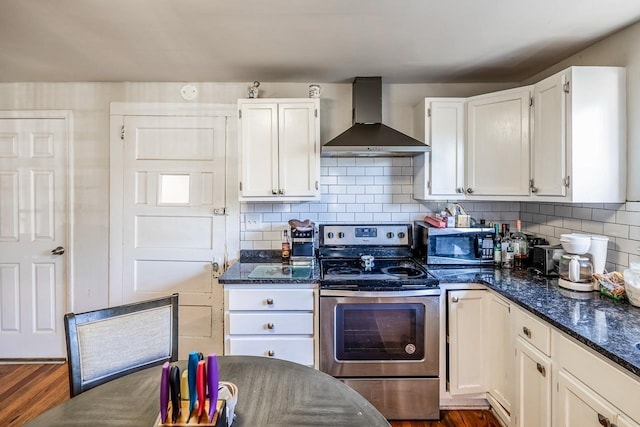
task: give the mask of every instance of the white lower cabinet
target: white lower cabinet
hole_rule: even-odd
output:
[[[556,409],[558,413],[556,425],[569,427],[574,426],[588,427],[609,426],[615,425],[617,413],[616,408],[596,393],[583,384],[569,373],[560,369],[557,380],[558,384],[557,390]]]
[[[517,399],[514,425],[524,427],[546,427],[551,426],[551,388],[552,384],[551,377],[551,362],[550,358],[526,342],[519,336],[516,340],[516,393]]]
[[[488,399],[496,414],[506,426],[510,424],[514,389],[514,372],[513,331],[511,317],[511,303],[490,292],[486,299],[487,310],[485,331],[487,331],[486,342],[488,372],[487,385]]]
[[[231,285],[225,287],[225,355],[249,355],[269,357],[287,360],[312,367],[317,367],[317,289],[289,288],[250,285]]]
[[[483,331],[485,311],[485,298],[488,292],[484,290],[458,290],[447,292],[448,315],[449,369],[449,391],[452,396],[486,392],[485,376],[486,368],[484,358],[485,357]]]

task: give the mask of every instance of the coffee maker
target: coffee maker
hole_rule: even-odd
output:
[[[290,261],[292,265],[313,265],[315,261],[315,224],[309,220],[302,221],[294,219],[289,221],[291,238],[291,256]]]
[[[593,235],[574,233],[560,235],[560,242],[566,253],[560,257],[558,285],[564,288],[577,291],[586,291],[599,290],[598,282],[593,277],[594,274],[603,274],[605,265],[607,252],[608,237]]]

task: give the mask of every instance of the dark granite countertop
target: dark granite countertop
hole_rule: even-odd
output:
[[[429,269],[442,283],[483,283],[493,290],[599,353],[635,375],[640,376],[640,350],[635,345],[640,342],[640,309],[625,302],[615,301],[596,292],[578,292],[562,289],[557,284],[557,279],[547,279],[525,272],[484,269]]]
[[[311,271],[308,278],[297,278],[294,273],[291,278],[274,277],[262,278],[257,278],[249,277],[256,267],[261,266],[270,265],[276,268],[281,266],[285,272],[287,267],[293,267],[290,265],[281,263],[280,255],[280,251],[266,250],[268,251],[241,251],[241,255],[240,260],[232,264],[218,279],[219,283],[224,284],[255,284],[259,285],[270,284],[311,284],[318,283],[320,275],[319,267],[317,262],[311,267]]]

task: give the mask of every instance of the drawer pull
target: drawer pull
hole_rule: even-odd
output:
[[[531,331],[528,327],[524,326],[523,328],[523,332],[527,338],[531,338]]]
[[[267,305],[272,305],[274,304],[274,300],[271,298],[267,298],[266,301]]]
[[[274,323],[268,323],[267,325],[267,329],[272,330],[273,330],[275,326]]]
[[[537,369],[543,377],[546,377],[546,370],[544,366],[543,366],[539,363],[537,363]]]
[[[598,414],[598,422],[604,427],[612,427],[612,425],[609,419],[601,414],[599,412]]]
[[[275,356],[275,351],[273,350],[268,350],[267,354],[268,354],[269,357],[271,357]]]

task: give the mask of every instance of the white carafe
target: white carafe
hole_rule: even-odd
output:
[[[591,261],[591,256],[588,252],[591,246],[591,236],[586,234],[572,233],[570,234],[562,234],[560,237],[560,242],[566,254],[561,257],[559,268],[559,275],[558,284],[560,287],[576,291],[590,291],[594,290],[593,277],[593,265]]]

